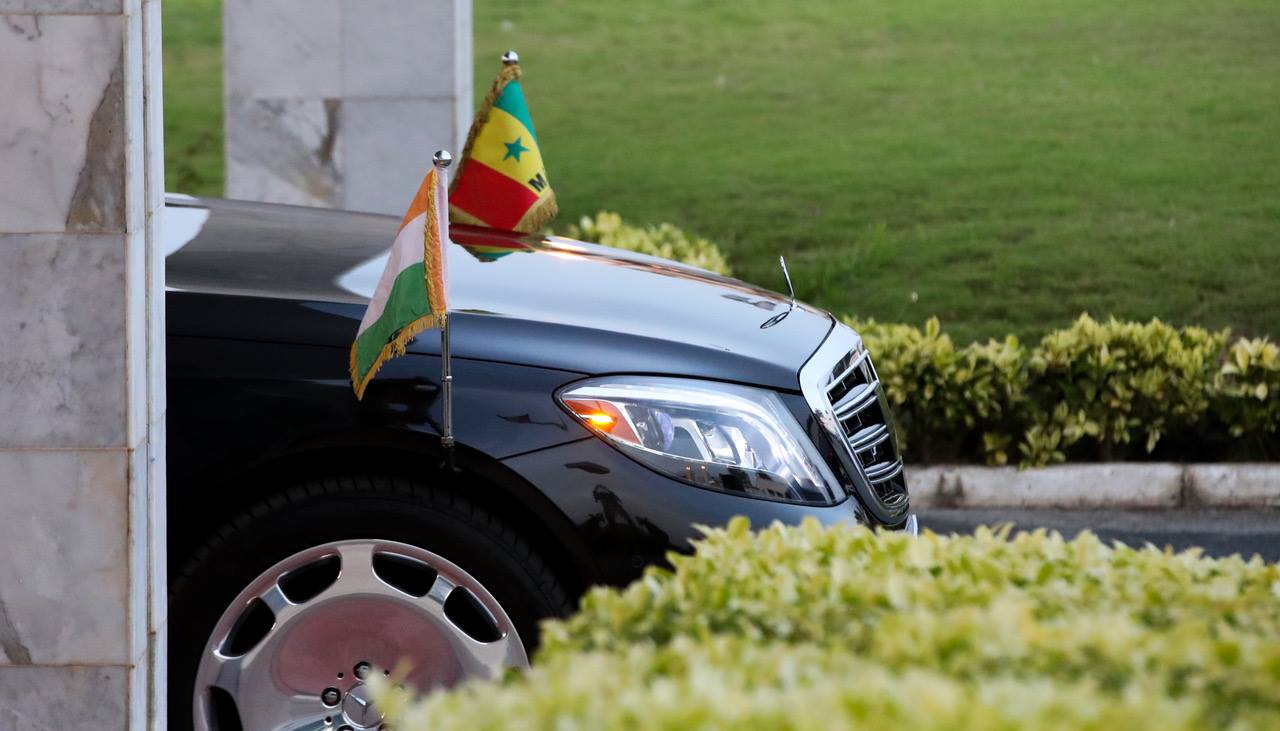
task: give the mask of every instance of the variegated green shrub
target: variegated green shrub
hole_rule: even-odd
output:
[[[577,225],[570,225],[564,232],[566,236],[609,246],[682,262],[728,276],[731,269],[725,256],[717,246],[709,240],[692,235],[668,223],[641,227],[625,223],[619,214],[601,210],[594,218],[584,216]]]
[[[1077,729],[1280,728],[1280,567],[1261,561],[1105,545],[1088,532],[1070,541],[1045,531],[1015,535],[982,529],[972,536],[879,534],[860,527],[778,526],[753,534],[744,518],[708,533],[691,556],[671,556],[673,570],[653,568],[625,590],[593,589],[570,620],[546,623],[535,671],[499,684],[476,684],[411,705],[403,694],[392,700],[393,719],[404,729],[451,728],[659,729],[702,728]]]
[[[1043,406],[1031,418],[1031,429],[1037,430],[1041,440],[1025,437],[1020,446],[1023,458],[1035,463],[1066,460],[1066,450],[1087,436],[1099,445],[1101,458],[1108,459],[1121,447],[1135,441],[1151,453],[1164,435],[1173,431],[1187,430],[1204,421],[1228,332],[1213,333],[1194,327],[1176,329],[1155,319],[1148,323],[1121,322],[1114,318],[1102,324],[1084,314],[1070,327],[1046,335],[1032,352],[1028,365],[1028,389],[1032,402]]]
[[[1280,348],[1266,338],[1258,339],[1241,339],[1232,344],[1217,375],[1212,396],[1214,412],[1227,427],[1232,436],[1275,434],[1280,423]]]
[[[876,368],[891,401],[901,443],[915,460],[927,462],[963,454],[986,454],[990,462],[1002,464],[1008,461],[1008,433],[1017,427],[1018,408],[1024,401],[1026,351],[1014,337],[957,348],[934,317],[921,329],[907,325],[845,319],[858,330],[874,357]]]
[[[1202,728],[1196,720],[1204,715],[1198,698],[1174,699],[1150,683],[1136,683],[1123,694],[1109,693],[1090,682],[1066,683],[998,677],[964,681],[926,668],[897,671],[837,649],[808,645],[764,645],[723,637],[699,643],[682,638],[668,646],[632,645],[617,651],[559,655],[537,664],[528,676],[503,684],[474,684],[413,703],[408,692],[391,691],[382,702],[396,728],[412,731],[601,731],[774,730],[900,729],[904,731],[1077,730],[1082,729],[1176,731]]]
[[[1175,328],[1156,320],[1142,324],[1111,319],[1102,323],[1083,314],[1071,327],[1048,333],[1034,348],[1023,348],[1014,338],[956,347],[933,318],[922,328],[845,319],[863,334],[893,406],[901,437],[910,459],[923,462],[976,459],[998,464],[1014,459],[1029,467],[1072,459],[1103,460],[1142,458],[1169,444],[1169,457],[1185,461],[1246,457],[1267,459],[1280,455],[1280,361],[1275,344],[1263,339],[1230,341],[1229,331],[1211,332],[1196,327]]]

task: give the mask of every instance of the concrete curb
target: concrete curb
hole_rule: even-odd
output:
[[[1209,507],[1280,507],[1280,464],[1247,464],[1100,463],[1063,465],[1023,470],[1013,467],[988,467],[961,465],[907,466],[907,477],[913,506],[960,508],[1170,508]]]

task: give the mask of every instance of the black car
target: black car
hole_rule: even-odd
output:
[[[271,730],[381,727],[365,683],[370,673],[406,667],[407,681],[425,690],[527,663],[539,619],[569,613],[586,586],[627,583],[670,551],[687,550],[699,524],[720,525],[741,514],[757,525],[806,518],[915,530],[901,461],[876,373],[858,335],[825,312],[748,284],[673,262],[566,239],[453,226],[450,262],[456,448],[450,461],[442,451],[439,340],[429,331],[416,339],[406,356],[390,360],[358,402],[348,380],[348,350],[400,220],[387,216],[170,196],[162,225],[167,257],[168,448],[170,599],[170,716],[174,728]]]

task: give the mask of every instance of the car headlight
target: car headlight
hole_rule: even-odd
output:
[[[571,385],[559,393],[560,402],[586,426],[631,457],[653,469],[701,487],[762,498],[804,503],[832,504],[841,493],[837,481],[802,428],[775,393],[757,388],[688,379],[635,376],[614,376],[587,380]]]

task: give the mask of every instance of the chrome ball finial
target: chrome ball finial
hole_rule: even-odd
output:
[[[432,159],[434,165],[440,168],[445,168],[449,167],[453,159],[451,154],[446,150],[441,149],[435,152]]]
[[[509,50],[503,54],[501,60],[504,65],[509,65],[519,63],[519,55],[513,50]]]

